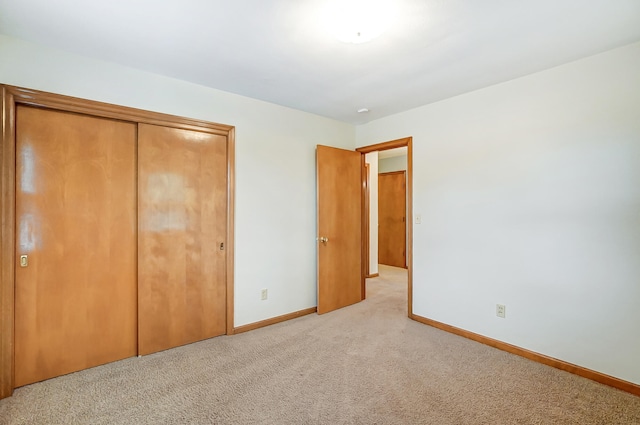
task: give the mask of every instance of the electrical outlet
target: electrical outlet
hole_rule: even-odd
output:
[[[267,300],[268,298],[268,290],[266,289],[262,289],[261,294],[261,300]]]
[[[496,307],[496,316],[503,318],[507,317],[506,316],[506,306],[501,304],[497,304]]]

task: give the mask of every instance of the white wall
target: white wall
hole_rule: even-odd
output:
[[[378,169],[379,163],[377,151],[365,154],[365,160],[369,165],[369,274],[374,275],[378,273],[378,188]]]
[[[422,215],[422,224],[414,225],[414,313],[639,384],[640,370],[640,43],[635,44],[366,124],[357,128],[357,146],[361,146],[413,135],[414,211]],[[496,318],[495,303],[506,304],[507,319]]]
[[[379,161],[379,167],[378,172],[383,173],[407,170],[407,155],[402,155],[393,157],[381,159]]]
[[[0,83],[14,85],[122,105],[232,125],[236,126],[236,219],[235,326],[241,325],[316,306],[316,266],[315,145],[322,144],[353,149],[356,129],[351,125],[268,103],[113,64],[65,53],[0,35]],[[261,288],[269,288],[269,300],[260,302]]]

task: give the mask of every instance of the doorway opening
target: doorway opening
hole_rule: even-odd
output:
[[[363,179],[364,203],[362,223],[363,223],[363,258],[365,278],[374,278],[379,275],[378,240],[378,189],[379,157],[391,157],[387,154],[394,152],[406,156],[405,170],[393,170],[405,172],[406,206],[404,218],[404,224],[406,235],[404,242],[404,258],[406,266],[407,282],[407,309],[408,317],[412,317],[412,271],[413,261],[412,248],[413,224],[412,188],[413,178],[412,155],[412,137],[403,138],[355,149],[363,155]],[[393,273],[393,269],[385,264],[384,271]]]

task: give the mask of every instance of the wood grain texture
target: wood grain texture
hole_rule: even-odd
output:
[[[70,113],[19,106],[16,115],[16,257],[28,254],[29,266],[16,268],[15,327],[15,387],[136,355],[136,295],[135,142],[136,128],[134,124]]]
[[[367,224],[363,219],[365,213],[366,195],[366,189],[365,182],[366,178],[364,174],[366,168],[365,155],[360,154],[360,233],[360,285],[361,289],[360,294],[360,300],[362,301],[366,299],[366,279],[365,277],[367,273],[366,267],[367,263],[368,251],[366,250],[365,235],[367,231]]]
[[[363,226],[363,252],[364,274],[366,278],[372,277],[370,271],[370,197],[370,164],[365,162],[363,172],[363,187],[364,197]]]
[[[4,86],[13,97],[15,102],[25,105],[55,109],[133,122],[151,124],[215,134],[226,136],[234,128],[231,126],[183,117],[105,103],[29,89],[11,86]]]
[[[361,171],[363,167],[362,155],[356,152],[319,145],[317,149],[317,178],[318,236],[329,238],[327,243],[318,242],[318,313],[322,314],[362,301],[363,280],[362,258],[363,256],[362,223],[363,200]]]
[[[630,393],[635,395],[640,396],[640,385],[636,384],[589,369],[554,358],[494,339],[427,318],[417,315],[411,315],[410,318],[419,322],[463,337],[528,359],[543,364],[616,388]]]
[[[1,165],[0,176],[1,180],[0,191],[2,209],[1,215],[0,242],[1,246],[0,259],[0,399],[10,396],[13,392],[14,372],[14,306],[15,238],[15,128],[13,95],[5,86],[0,87],[2,95],[2,141],[0,167]]]
[[[388,150],[406,146],[408,147],[412,142],[412,137],[407,137],[405,138],[397,139],[385,142],[375,144],[361,147],[356,149],[356,151],[364,154],[372,152]]]
[[[227,220],[227,242],[226,257],[227,271],[226,275],[227,297],[227,331],[231,333],[233,329],[233,296],[234,276],[233,272],[234,258],[234,183],[235,179],[234,156],[234,127],[226,125],[114,105],[34,90],[0,84],[2,96],[2,143],[0,169],[2,197],[1,212],[2,220],[0,230],[2,249],[0,256],[0,399],[12,395],[14,384],[14,334],[15,298],[14,290],[15,254],[15,169],[15,110],[18,105],[26,105],[64,111],[74,112],[106,118],[112,118],[131,122],[153,124],[226,136],[228,145],[227,166],[228,185],[227,192],[228,207]]]
[[[413,307],[413,175],[412,146],[412,137],[408,137],[362,147],[355,149],[362,154],[407,146],[407,175],[406,179],[407,191],[407,231],[408,239],[406,256],[408,279],[408,298],[407,303],[408,313],[408,317],[412,317]]]
[[[224,136],[187,130],[140,124],[138,131],[139,188],[138,193],[139,234],[138,242],[139,332],[139,354],[147,354],[224,334],[226,330],[226,248],[220,250],[220,244],[226,244],[227,230],[227,163],[226,140]]]
[[[382,173],[378,175],[378,201],[379,233],[378,251],[379,263],[386,265],[405,268],[406,264],[405,250],[406,248],[406,224],[405,220],[406,208],[406,198],[405,171],[398,172]]]
[[[412,138],[406,138],[407,154],[407,227],[408,225],[407,233],[408,237],[407,250],[408,288],[408,315],[410,318],[413,313],[413,175]]]
[[[293,319],[307,315],[312,314],[318,312],[316,307],[311,308],[305,309],[297,311],[283,315],[260,321],[241,326],[235,328],[233,333],[236,334],[242,333],[279,323]]]
[[[226,233],[227,237],[226,262],[226,333],[230,335],[234,334],[234,281],[235,259],[235,194],[235,129],[231,128],[227,135],[227,219],[227,224]]]

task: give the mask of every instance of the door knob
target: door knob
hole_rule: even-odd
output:
[[[326,237],[321,237],[320,236],[319,241],[325,244],[326,246],[326,243],[330,240]]]

